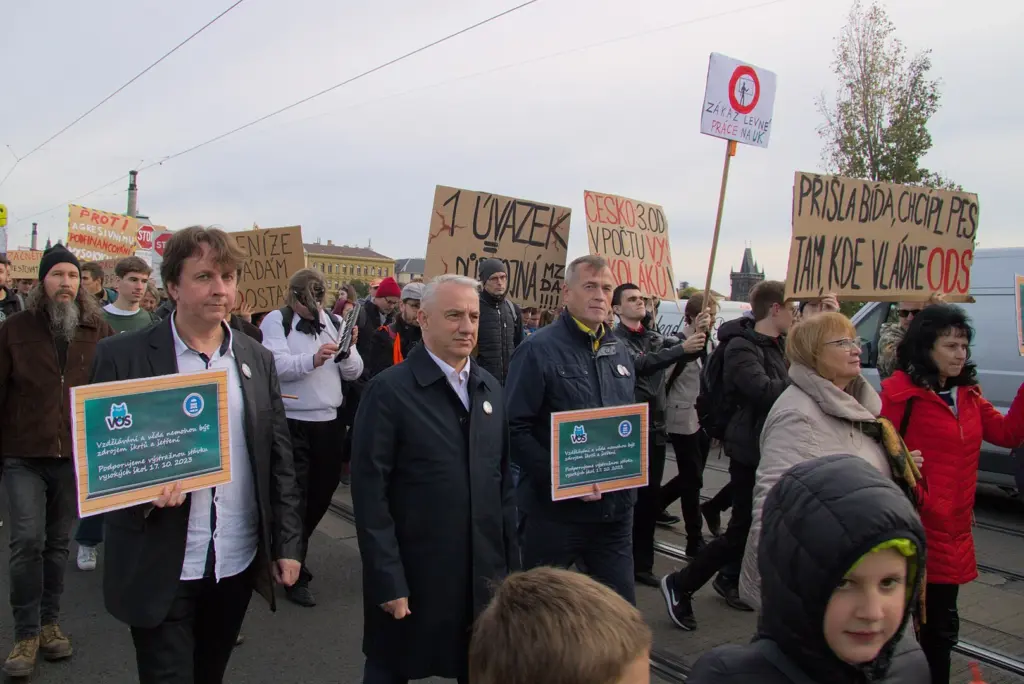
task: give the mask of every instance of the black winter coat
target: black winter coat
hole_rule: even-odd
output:
[[[404,362],[383,371],[368,384],[362,395],[353,430],[351,476],[356,529],[362,561],[364,612],[363,652],[370,658],[408,679],[465,677],[471,624],[491,598],[493,587],[511,571],[519,568],[514,491],[510,473],[506,412],[500,383],[475,363],[470,363],[470,409],[469,413],[423,345],[418,345]],[[385,602],[408,596],[411,615],[396,621],[379,606]]]
[[[664,444],[667,440],[667,431],[665,421],[666,403],[667,399],[665,387],[667,368],[677,363],[686,363],[699,357],[700,353],[689,354],[684,351],[680,339],[675,337],[665,337],[656,331],[644,328],[639,331],[632,330],[620,323],[614,330],[615,334],[624,341],[634,361],[636,377],[635,402],[640,403],[647,403],[649,407],[648,421],[650,437],[655,443]]]
[[[478,364],[489,372],[504,385],[507,377],[512,354],[524,339],[521,311],[518,306],[505,297],[497,298],[483,290],[480,295],[480,315],[476,359]]]
[[[726,455],[734,461],[755,468],[760,460],[760,435],[770,409],[789,384],[788,371],[784,351],[784,338],[772,338],[754,331],[754,321],[745,317],[724,323],[718,331],[719,344],[727,344],[723,361],[724,388],[736,407],[725,430],[724,447]]]
[[[923,527],[908,498],[878,470],[857,456],[835,455],[804,462],[788,470],[769,493],[764,508],[764,532],[759,543],[759,567],[761,572],[762,607],[756,639],[774,641],[783,667],[776,666],[756,644],[719,646],[698,659],[688,679],[688,684],[807,684],[867,684],[872,681],[899,684],[929,684],[929,665],[907,626],[920,591],[925,563],[925,536]],[[827,644],[823,628],[825,609],[837,584],[862,556],[883,542],[895,539],[909,539],[917,549],[917,556],[908,560],[908,579],[903,623],[873,661],[855,667],[839,659]]]
[[[394,365],[394,346],[397,339],[402,359],[408,358],[411,351],[422,340],[422,332],[419,327],[407,324],[400,315],[388,326],[383,326],[372,332],[372,339],[370,345],[370,358],[364,358],[364,364],[369,366],[371,377],[374,377],[384,370]]]
[[[601,338],[597,351],[593,350],[593,338],[578,327],[568,311],[564,311],[558,320],[530,335],[513,357],[506,387],[512,459],[522,471],[518,503],[525,511],[540,510],[547,517],[573,522],[602,522],[622,519],[631,513],[636,499],[635,489],[605,493],[599,501],[587,502],[577,499],[555,502],[551,501],[551,413],[563,411],[634,404],[635,374],[633,360],[621,339],[609,331]]]
[[[0,290],[6,295],[4,299],[0,301],[0,326],[10,317],[24,309],[25,302],[23,297],[13,290],[0,285]]]

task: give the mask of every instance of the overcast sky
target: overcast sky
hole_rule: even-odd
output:
[[[793,171],[821,168],[814,96],[835,88],[828,62],[850,3],[841,0],[660,0],[540,0],[540,2],[229,138],[141,173],[139,212],[173,228],[197,222],[232,229],[302,224],[305,239],[372,246],[392,258],[423,256],[434,185],[443,184],[572,206],[570,257],[587,252],[583,189],[614,193],[664,205],[668,217],[677,279],[704,283],[725,143],[698,133],[709,52],[721,52],[778,73],[772,141],[767,150],[742,145],[732,165],[714,287],[727,293],[729,268],[737,268],[746,242],[771,278],[784,279],[788,252]],[[0,190],[11,216],[10,248],[27,244],[31,221],[39,221],[41,241],[66,235],[66,207],[25,219],[80,195],[137,167],[163,158],[517,4],[516,0],[289,0],[248,0],[78,125],[21,163]],[[231,0],[61,0],[2,0],[4,36],[0,44],[0,179],[15,161],[6,145],[22,156],[231,4]],[[1014,213],[1024,91],[999,65],[1019,64],[1024,54],[1024,3],[990,0],[921,0],[890,0],[885,4],[909,50],[933,49],[934,75],[942,79],[943,106],[929,126],[936,144],[924,162],[980,195],[982,247],[1020,245],[1022,232]],[[126,180],[78,201],[88,207],[124,212]],[[580,48],[643,32],[648,34],[585,49]],[[727,16],[694,21],[730,10],[743,10]]]

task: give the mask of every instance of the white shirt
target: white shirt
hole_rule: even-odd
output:
[[[427,352],[442,371],[449,384],[456,393],[467,411],[469,410],[469,391],[468,384],[470,372],[470,366],[471,360],[467,357],[466,362],[462,370],[458,371],[427,349]]]
[[[275,310],[267,313],[260,325],[264,346],[273,353],[281,387],[282,394],[297,395],[298,399],[283,399],[287,417],[296,420],[312,422],[322,422],[334,420],[343,400],[341,380],[354,381],[363,373],[364,365],[355,345],[351,346],[348,358],[336,363],[331,359],[319,367],[314,369],[314,355],[323,344],[332,343],[339,337],[337,330],[325,312],[321,310],[321,323],[323,328],[318,336],[298,331],[296,327],[302,319],[297,313],[293,316],[290,335],[285,337],[281,311]]]
[[[211,505],[216,511],[216,530],[213,534],[215,557],[215,578],[219,580],[240,574],[250,566],[256,556],[259,534],[258,526],[259,518],[254,478],[249,458],[244,426],[245,412],[241,381],[231,347],[231,329],[225,324],[225,344],[210,358],[209,365],[179,337],[175,320],[176,314],[172,314],[172,330],[179,374],[214,369],[226,369],[228,376],[229,446],[232,481],[228,484],[192,492],[185,555],[180,580],[197,580],[203,578],[211,536]]]

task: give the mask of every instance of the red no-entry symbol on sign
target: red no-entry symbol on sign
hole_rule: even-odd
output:
[[[760,82],[755,70],[751,67],[746,65],[741,65],[734,70],[729,83],[728,94],[731,107],[737,112],[745,115],[754,110],[760,98]]]

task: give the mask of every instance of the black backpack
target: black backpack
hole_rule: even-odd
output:
[[[695,405],[700,426],[711,439],[723,440],[729,421],[739,405],[725,385],[724,378],[725,351],[732,338],[719,344],[707,360],[700,377],[700,390]]]

